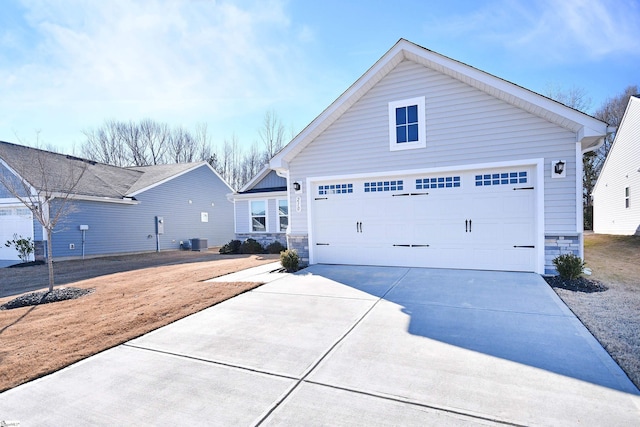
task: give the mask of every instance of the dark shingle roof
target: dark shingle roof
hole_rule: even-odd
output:
[[[0,159],[4,160],[8,165],[34,187],[40,189],[46,188],[50,191],[66,192],[70,181],[74,181],[81,176],[77,186],[72,194],[90,196],[121,199],[197,166],[202,163],[180,164],[122,168],[75,157],[0,141]]]

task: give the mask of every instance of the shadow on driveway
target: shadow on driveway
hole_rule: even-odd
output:
[[[639,392],[621,369],[539,275],[532,273],[388,267],[360,267],[332,265],[314,265],[298,273],[319,275],[375,296],[399,306],[399,311],[409,317],[407,330],[411,335],[423,337],[460,348],[540,369],[612,389],[635,394]],[[378,309],[380,334],[384,334],[385,328],[402,321],[391,311],[376,307],[370,315]],[[389,342],[390,347],[406,344]],[[404,350],[391,348],[399,354]]]

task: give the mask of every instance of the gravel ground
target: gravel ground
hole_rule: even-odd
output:
[[[58,288],[51,291],[44,291],[28,293],[20,296],[4,304],[0,305],[0,310],[5,310],[50,303],[68,300],[76,299],[93,292],[93,289],[83,289],[70,287],[68,288]]]
[[[608,289],[604,291],[588,292],[561,286],[552,286],[554,290],[626,373],[636,386],[640,388],[640,261],[640,236],[615,236],[586,233],[585,238],[585,260],[592,271],[589,281],[605,284]]]

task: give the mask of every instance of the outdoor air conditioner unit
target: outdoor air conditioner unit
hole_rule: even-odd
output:
[[[208,240],[205,238],[193,238],[192,240],[191,238],[191,243],[192,251],[204,251],[208,250]]]

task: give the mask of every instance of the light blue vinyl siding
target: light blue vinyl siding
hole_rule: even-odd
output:
[[[236,200],[235,204],[236,226],[235,228],[236,232],[241,234],[252,233],[250,219],[250,213],[249,206],[250,200],[258,200],[267,202],[266,210],[267,214],[267,233],[279,233],[279,223],[277,199],[272,197],[270,198],[264,197],[266,198],[256,198],[241,200]],[[278,199],[285,199],[284,195]]]
[[[53,257],[81,256],[82,251],[82,235],[79,225],[88,225],[89,229],[86,233],[85,255],[90,255],[148,251],[156,250],[155,216],[164,216],[165,234],[160,235],[160,250],[178,249],[181,241],[186,241],[192,238],[207,238],[209,246],[222,245],[233,238],[233,204],[225,198],[230,189],[205,165],[194,170],[134,196],[141,203],[133,205],[87,201],[78,201],[74,203],[75,211],[67,216],[57,229],[53,237]],[[201,212],[208,212],[208,222],[201,222]],[[75,244],[75,250],[68,249],[71,243]]]
[[[34,217],[33,219],[34,235],[34,241],[40,241],[44,240],[45,236],[45,234],[42,226],[38,220]]]
[[[275,171],[271,171],[260,181],[251,188],[255,190],[258,189],[272,188],[287,187],[286,179],[277,175]]]
[[[411,61],[405,60],[399,64],[290,162],[290,181],[303,181],[307,177],[423,169],[461,165],[499,162],[526,159],[544,158],[545,233],[561,233],[576,232],[576,134],[566,129],[525,111],[450,77]],[[388,103],[418,96],[426,96],[426,149],[389,152]],[[292,234],[307,234],[307,214],[306,197],[302,197],[302,212],[291,211]],[[563,179],[550,179],[550,162],[553,158],[567,161],[567,177]]]
[[[236,233],[247,233],[251,232],[250,227],[249,202],[249,200],[235,200],[235,229]]]

